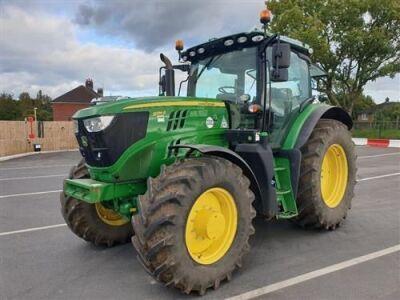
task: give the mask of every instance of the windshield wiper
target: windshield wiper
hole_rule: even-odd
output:
[[[211,65],[212,62],[217,60],[218,59],[223,55],[221,54],[222,55],[212,57],[203,67],[200,71],[199,74],[196,79],[194,83],[197,83],[198,80],[203,73],[206,69],[207,68]]]

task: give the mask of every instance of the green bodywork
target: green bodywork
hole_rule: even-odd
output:
[[[67,195],[89,203],[104,202],[107,207],[113,208],[126,218],[130,218],[131,214],[137,212],[136,201],[138,196],[145,193],[147,178],[158,176],[161,165],[170,165],[178,159],[185,157],[187,150],[183,149],[171,149],[170,146],[181,144],[193,144],[214,145],[227,148],[229,144],[225,137],[226,125],[229,120],[228,110],[225,103],[219,100],[184,97],[150,97],[146,98],[130,98],[100,105],[93,106],[79,111],[74,115],[74,119],[86,118],[96,116],[139,111],[149,111],[149,118],[146,136],[128,148],[112,166],[103,168],[88,166],[91,179],[67,179],[64,183],[64,190]],[[282,208],[282,212],[276,217],[281,218],[289,218],[297,215],[297,209],[290,178],[289,159],[278,157],[274,161],[275,179],[277,194],[277,199]],[[298,111],[289,124],[286,136],[283,140],[282,149],[293,149],[303,124],[313,111],[322,104],[310,104],[302,111]],[[179,126],[168,125],[168,123],[174,124],[176,121]],[[177,112],[185,110],[185,114]],[[183,121],[181,116],[185,116]],[[270,184],[266,182],[261,184]]]

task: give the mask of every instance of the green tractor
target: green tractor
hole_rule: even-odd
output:
[[[188,293],[193,291],[204,294],[209,287],[217,288],[222,281],[231,279],[233,271],[242,265],[242,258],[250,250],[249,237],[255,232],[252,222],[256,215],[266,219],[288,219],[301,227],[334,230],[346,216],[351,204],[356,178],[355,153],[350,131],[353,122],[348,114],[340,108],[323,104],[312,96],[312,81],[325,73],[309,59],[311,50],[303,43],[263,30],[237,34],[215,39],[185,50],[181,41],[177,42],[180,64],[173,65],[167,57],[161,54],[161,59],[166,66],[160,67],[160,93],[159,97],[127,98],[96,105],[79,111],[74,115],[75,131],[83,161],[73,168],[61,194],[62,214],[70,229],[78,236],[94,244],[108,247],[132,240],[140,262],[149,273],[162,283]],[[175,71],[188,75],[179,85],[179,93],[175,94]],[[269,20],[269,11],[264,11],[260,17],[265,27]],[[178,96],[185,84],[187,92],[186,98]]]

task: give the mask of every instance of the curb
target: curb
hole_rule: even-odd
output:
[[[49,151],[31,152],[23,153],[12,155],[0,157],[0,162],[18,158],[28,156],[42,154],[52,153],[67,152],[80,151],[77,149],[67,149],[65,150],[55,150]]]
[[[365,146],[378,147],[382,147],[386,148],[387,147],[396,148],[400,148],[400,140],[395,139],[378,139],[358,138],[353,138],[353,142],[358,146]]]

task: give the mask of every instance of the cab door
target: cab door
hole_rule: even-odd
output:
[[[272,71],[267,72],[269,78],[267,78],[267,90],[271,89],[267,95],[268,103],[271,96],[271,106],[272,116],[269,139],[272,148],[280,148],[292,123],[300,112],[303,103],[312,97],[310,76],[309,71],[309,60],[301,54],[292,50],[290,54],[290,65],[288,69],[288,80],[283,82],[277,82],[271,81],[270,75]],[[267,57],[271,58],[271,47],[267,51]]]

